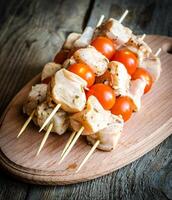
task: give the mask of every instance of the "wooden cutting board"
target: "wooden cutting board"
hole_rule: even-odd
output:
[[[30,81],[15,97],[9,105],[1,119],[0,136],[0,163],[8,172],[25,181],[37,184],[55,185],[57,184],[61,185],[87,181],[114,171],[128,164],[137,159],[158,145],[172,133],[172,70],[171,66],[172,60],[172,38],[159,36],[147,36],[145,40],[152,48],[155,53],[160,46],[162,48],[162,52],[160,56],[162,63],[162,67],[163,71],[159,80],[153,87],[151,92],[143,97],[142,102],[142,107],[141,111],[133,115],[132,119],[127,122],[118,145],[114,151],[110,152],[104,152],[97,149],[85,166],[77,174],[75,171],[79,165],[91,148],[86,142],[84,137],[81,137],[71,152],[66,158],[62,164],[58,165],[60,155],[69,136],[69,134],[59,136],[55,134],[51,134],[45,146],[38,157],[35,156],[41,141],[43,137],[43,133],[38,133],[38,128],[32,123],[30,124],[22,136],[18,139],[15,138],[26,119],[22,112],[22,105],[32,85],[39,82],[39,75]]]

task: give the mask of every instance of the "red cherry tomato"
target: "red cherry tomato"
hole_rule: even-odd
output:
[[[129,97],[125,96],[122,96],[117,98],[116,97],[116,101],[114,105],[111,110],[112,114],[119,115],[121,115],[123,117],[124,121],[126,121],[131,117],[133,110],[133,103],[131,99]]]
[[[130,75],[132,75],[135,71],[138,65],[138,60],[135,54],[130,51],[125,49],[120,49],[122,50],[117,50],[113,56],[111,60],[118,61],[122,63],[123,63],[127,70]]]
[[[87,98],[92,95],[96,97],[104,108],[104,109],[108,110],[112,108],[115,102],[115,96],[114,92],[111,87],[108,86],[101,83],[100,83],[93,85],[87,93],[86,91],[86,94]]]
[[[146,93],[151,89],[153,81],[152,77],[149,73],[149,72],[144,69],[144,68],[137,68],[135,72],[132,76],[132,79],[135,80],[141,78],[145,79],[146,81],[146,86],[144,90],[144,93]]]
[[[111,42],[113,41],[105,37],[98,37],[94,39],[91,43],[92,47],[93,46],[106,57],[109,59],[111,59],[111,58],[115,52],[115,47],[113,42]]]
[[[89,66],[85,64],[81,63],[76,63],[68,67],[68,70],[76,74],[82,78],[87,82],[87,87],[89,87],[93,85],[95,81],[95,75]]]

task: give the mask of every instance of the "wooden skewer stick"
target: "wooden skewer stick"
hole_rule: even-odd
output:
[[[127,15],[129,11],[127,9],[118,21],[120,23],[122,23],[125,18]]]
[[[97,27],[99,27],[102,23],[104,19],[104,15],[101,15],[101,16],[96,26]]]
[[[18,139],[22,134],[32,119],[35,113],[35,110],[33,110],[31,114],[22,127],[18,135],[17,136]]]
[[[145,39],[146,35],[147,34],[143,34],[141,38],[139,38],[143,41]]]
[[[68,147],[68,148],[63,155],[60,160],[58,164],[62,164],[61,163],[67,155],[68,155],[72,148],[75,144],[79,137],[82,133],[84,129],[84,127],[81,127],[79,131],[77,133],[75,137]]]
[[[53,127],[53,123],[51,123],[48,128],[41,143],[36,155],[37,157],[45,144],[45,142],[46,142],[51,131]]]
[[[155,56],[158,56],[160,53],[162,49],[160,47],[155,54]]]
[[[76,135],[76,131],[73,131],[73,132],[70,136],[68,140],[62,153],[61,156],[62,157],[71,143],[75,135]]]
[[[97,140],[95,144],[93,145],[91,149],[82,162],[79,167],[76,171],[76,173],[80,171],[80,170],[90,157],[94,152],[97,147],[100,143],[100,140]]]
[[[61,104],[57,104],[56,106],[48,117],[45,121],[41,128],[40,128],[39,132],[41,132],[50,121],[53,116],[54,116],[61,106]]]

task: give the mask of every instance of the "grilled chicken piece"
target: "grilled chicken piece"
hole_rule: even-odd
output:
[[[146,85],[146,81],[143,79],[135,79],[137,80],[132,80],[131,83],[130,88],[126,96],[129,96],[132,100],[134,104],[135,108],[134,106],[134,111],[139,111],[141,107],[141,97],[143,96],[145,87]]]
[[[139,63],[143,63],[142,62],[144,59],[149,57],[152,52],[151,48],[140,38],[137,38],[137,37],[133,35],[129,40],[124,46],[127,47],[127,48],[138,56]]]
[[[81,34],[77,33],[70,33],[67,38],[63,46],[64,49],[68,49],[71,50],[74,46],[75,41],[79,39],[81,36]]]
[[[86,135],[95,133],[101,130],[106,127],[109,122],[111,116],[111,112],[104,109],[95,96],[90,96],[88,99],[86,107],[86,109],[81,112],[74,114],[70,117],[70,120],[72,128],[76,131],[77,131],[83,126],[85,130],[83,133],[83,134],[87,134]]]
[[[51,96],[53,100],[56,104],[61,104],[61,108],[67,112],[72,112],[70,113],[82,111],[84,109],[86,102],[86,98],[84,90],[85,87],[86,88],[87,82],[77,75],[71,72],[64,69],[62,69],[57,72],[56,73],[52,79],[51,84]]]
[[[76,51],[73,56],[77,63],[78,62],[84,63],[86,64],[92,69],[94,73],[98,76],[102,75],[107,69],[108,59],[94,48],[95,47],[90,46],[86,48],[82,48]]]
[[[61,135],[66,132],[67,129],[69,125],[69,120],[66,112],[64,112],[61,108],[53,117],[49,123],[44,129],[45,131],[51,122],[52,124],[53,122],[53,127],[51,131],[52,132],[56,133],[60,135]],[[48,107],[50,106],[46,103],[48,102],[44,102],[39,105],[38,106],[35,114],[36,116],[36,121],[38,126],[41,127],[45,121],[51,113],[53,111],[53,107]]]
[[[104,151],[109,151],[114,150],[120,138],[122,130],[123,130],[124,122],[122,118],[118,116],[114,115],[111,116],[111,121],[109,123],[107,127],[94,134],[87,136],[87,140],[93,145],[98,140],[100,140],[100,143],[97,148]]]
[[[45,79],[49,78],[54,75],[57,71],[61,69],[63,67],[59,64],[57,64],[53,62],[49,62],[51,63],[47,63],[44,67],[42,71],[41,77],[41,81],[45,80]]]
[[[131,78],[127,71],[125,67],[122,63],[115,61],[113,61],[108,64],[108,73],[110,73],[111,77],[111,81],[110,85],[115,91],[116,96],[122,95],[123,97],[126,94],[129,88],[130,80]]]
[[[141,67],[145,69],[151,74],[154,81],[157,81],[159,78],[162,70],[161,67],[161,63],[160,59],[156,56],[152,54],[151,54],[149,58],[144,59],[140,64],[140,68]]]
[[[36,109],[37,106],[44,101],[45,101],[47,92],[47,84],[35,84],[37,85],[33,86],[32,87],[31,91],[30,91],[26,102],[23,107],[23,112],[29,115],[31,114],[34,109]]]
[[[127,42],[128,42],[132,35],[132,31],[129,28],[125,27],[120,23],[116,20],[112,18],[110,18],[110,19],[106,21],[100,26],[96,29],[94,37],[101,36],[105,36],[115,41],[115,43],[119,46],[125,44]]]
[[[91,42],[93,36],[94,30],[93,28],[88,26],[89,27],[86,27],[82,34],[74,43],[74,47],[79,48],[83,48],[88,46]]]

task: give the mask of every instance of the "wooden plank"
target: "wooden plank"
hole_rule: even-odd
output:
[[[139,1],[137,0],[129,0],[131,1],[125,0],[106,0],[106,4],[104,1],[104,3],[100,0],[96,0],[88,22],[89,25],[95,25],[96,22],[99,18],[101,14],[104,14],[106,18],[112,17],[118,19],[119,19],[123,13],[127,8],[129,11],[129,13],[125,19],[123,23],[125,25],[131,28],[135,33],[140,34],[146,33],[153,34],[158,34],[171,36],[172,34],[172,29],[170,25],[171,25],[172,17],[171,13],[172,7],[172,2],[168,0],[160,1],[161,0],[156,1],[150,0],[152,1],[146,0]]]
[[[21,199],[25,199],[25,198],[27,194],[28,188],[28,184],[24,183],[18,181],[13,179],[12,177],[8,176],[2,171],[0,169],[0,199],[4,200],[5,199],[12,200],[16,199],[17,200]]]

